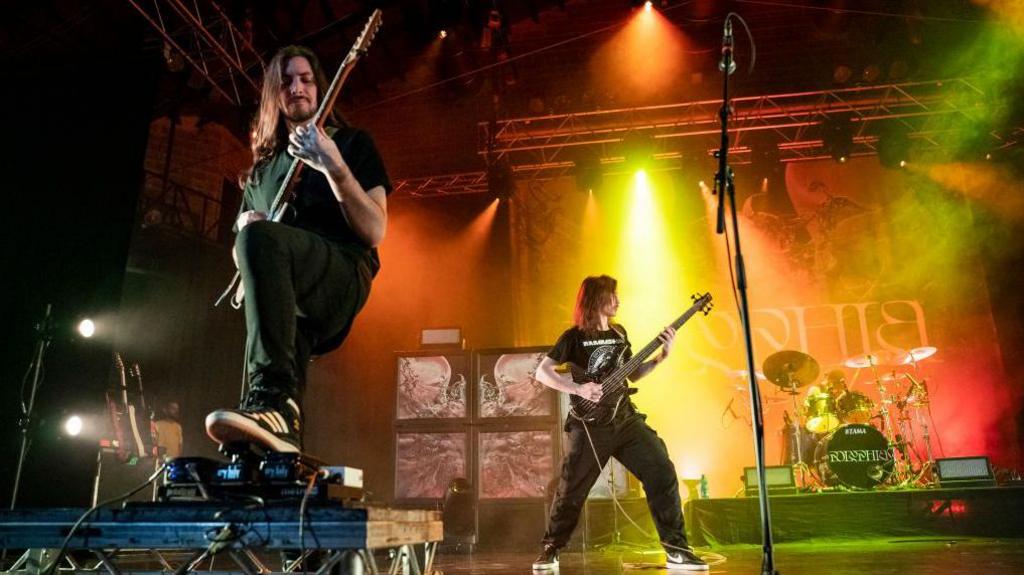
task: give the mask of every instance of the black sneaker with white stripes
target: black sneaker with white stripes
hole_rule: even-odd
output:
[[[297,403],[290,397],[283,393],[261,388],[253,388],[239,409],[223,409],[212,412],[206,417],[206,427],[208,435],[215,441],[223,445],[244,442],[255,443],[270,451],[293,453],[300,453],[301,412]]]
[[[666,558],[666,568],[670,570],[705,571],[709,570],[709,565],[695,554],[692,548],[685,546],[665,546]]]

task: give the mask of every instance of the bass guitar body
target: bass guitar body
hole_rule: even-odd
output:
[[[570,397],[570,417],[590,424],[605,425],[612,422],[626,403],[629,396],[637,392],[637,389],[626,386],[617,386],[604,392],[600,400],[596,402],[585,399],[576,395]],[[575,383],[580,384],[592,382],[601,384],[609,374],[613,374],[622,364],[621,354],[616,361],[608,363],[606,368],[598,372],[589,372],[583,368],[571,362],[565,364]]]

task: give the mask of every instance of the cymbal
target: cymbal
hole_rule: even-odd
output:
[[[782,388],[801,387],[808,385],[818,377],[820,369],[818,362],[810,355],[797,351],[786,350],[777,352],[766,358],[762,366],[764,373],[768,380]]]
[[[910,350],[907,363],[917,362],[930,357],[939,351],[933,346],[922,346]]]
[[[906,374],[894,372],[887,372],[879,376],[878,380],[885,382],[897,381],[897,380],[905,378]]]
[[[844,361],[844,365],[851,368],[860,369],[875,366],[893,366],[904,365],[910,362],[910,356],[908,352],[901,350],[893,351],[878,351],[860,355],[849,358]]]

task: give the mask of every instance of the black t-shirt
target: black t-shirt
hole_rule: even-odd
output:
[[[623,361],[627,361],[632,355],[631,347],[625,330],[622,326],[614,325],[612,329],[595,332],[589,335],[577,327],[573,327],[563,332],[552,349],[546,355],[558,363],[571,362],[581,369],[589,373],[605,373],[612,367],[611,362],[615,362],[621,354]]]
[[[622,326],[615,324],[611,329],[587,334],[576,326],[564,331],[546,356],[559,363],[570,362],[588,373],[597,373],[606,374],[614,370],[620,355],[623,362],[627,361],[633,356],[627,332]],[[628,399],[618,411],[619,419],[635,414],[637,409]],[[572,422],[571,416],[567,424]]]
[[[367,246],[349,226],[324,174],[307,166],[302,171],[292,206],[293,212],[284,218],[284,223],[316,233],[349,251],[366,257],[374,274],[378,271],[380,264],[376,249]],[[366,192],[377,186],[382,186],[388,194],[392,191],[392,185],[381,158],[371,137],[364,131],[349,127],[336,130],[331,136],[356,179]],[[251,210],[268,212],[293,159],[286,151],[281,151],[256,169],[245,187],[240,212]]]

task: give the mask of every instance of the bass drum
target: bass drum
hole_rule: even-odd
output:
[[[856,489],[869,489],[886,482],[892,473],[895,464],[894,453],[883,434],[873,427],[863,424],[847,424],[837,428],[819,443],[815,455],[815,461],[820,478],[826,485],[839,485]]]

